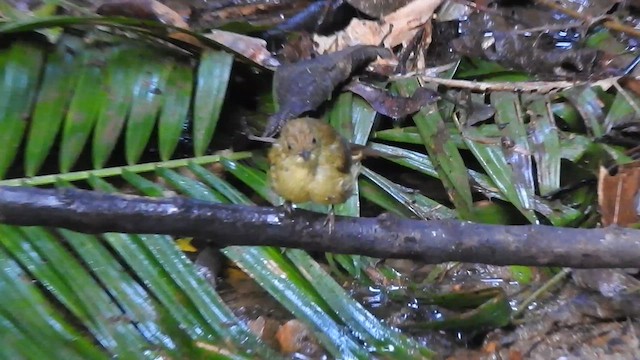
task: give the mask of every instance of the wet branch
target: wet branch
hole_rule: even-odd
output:
[[[53,190],[21,187],[0,187],[0,222],[16,225],[60,227],[87,233],[115,232],[163,234],[212,238],[219,246],[242,245],[267,245],[339,253],[358,254],[382,258],[409,258],[431,263],[454,261],[495,264],[547,265],[583,268],[614,267],[640,267],[640,231],[613,227],[602,229],[574,229],[545,226],[506,226],[486,225],[455,221],[424,221],[404,219],[392,216],[365,218],[337,217],[332,234],[323,225],[326,215],[305,211],[297,211],[288,216],[279,208],[216,204],[179,197],[158,199],[133,196],[115,195],[72,189]]]

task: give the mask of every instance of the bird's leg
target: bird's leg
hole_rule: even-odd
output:
[[[285,200],[281,206],[287,215],[292,215],[294,209],[293,206],[292,202]]]
[[[331,234],[334,228],[335,222],[335,211],[334,206],[332,203],[329,208],[329,211],[326,218],[325,219],[323,225],[324,228],[328,225],[329,230],[329,234]]]

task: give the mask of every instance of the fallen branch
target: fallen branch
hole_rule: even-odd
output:
[[[404,219],[387,215],[374,218],[337,217],[332,233],[324,225],[326,215],[298,210],[289,216],[279,208],[218,204],[178,197],[158,199],[134,196],[116,195],[73,189],[54,190],[22,187],[0,187],[0,222],[15,225],[60,227],[87,233],[115,232],[132,233],[149,233],[212,238],[219,246],[244,245],[267,245],[337,253],[358,254],[381,258],[408,258],[430,263],[453,261],[508,265],[512,264],[585,268],[617,268],[640,267],[640,231],[625,228],[575,229],[533,225],[529,226],[503,226],[476,224],[458,221],[424,221]]]

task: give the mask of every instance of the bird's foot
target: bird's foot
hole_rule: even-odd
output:
[[[289,201],[284,201],[284,203],[283,204],[279,206],[286,214],[288,216],[292,215],[294,210],[293,204]]]

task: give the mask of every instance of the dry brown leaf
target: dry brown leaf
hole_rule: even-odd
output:
[[[268,68],[274,68],[280,65],[279,61],[271,55],[271,54],[266,48],[267,44],[265,40],[231,32],[220,30],[213,30],[205,36],[223,45],[244,56],[259,65]]]
[[[430,21],[436,8],[442,3],[442,0],[415,0],[405,6],[386,16],[380,21],[363,20],[355,19],[342,31],[330,36],[315,36],[314,40],[318,45],[317,49],[319,53],[324,53],[337,51],[349,46],[360,45],[378,45],[383,43],[385,47],[391,48],[397,45],[405,43],[411,40],[419,28]]]
[[[153,20],[182,29],[189,29],[190,27],[180,14],[164,4],[156,0],[111,0],[105,2],[98,7],[96,12],[101,15],[110,16],[122,16],[139,19]],[[188,34],[181,32],[172,32],[169,37],[191,44],[202,48],[202,44],[194,37]]]
[[[640,222],[640,185],[640,162],[624,165],[618,167],[618,172],[614,175],[610,175],[608,171],[603,166],[600,170],[598,185],[598,198],[603,226],[616,225],[624,227]]]
[[[280,346],[281,351],[284,353],[302,353],[309,354],[317,351],[318,345],[312,332],[306,325],[298,320],[293,319],[280,326],[276,334],[276,338]]]
[[[175,11],[167,6],[156,0],[112,0],[103,2],[98,8],[96,13],[103,15],[113,15],[124,16],[133,18],[155,20],[164,24],[171,25],[179,28],[188,29],[189,27],[185,20]]]
[[[384,18],[385,23],[390,24],[394,27],[384,43],[386,47],[392,47],[411,40],[420,26],[430,21],[436,9],[442,2],[442,0],[416,0],[390,14]]]
[[[268,318],[264,316],[260,316],[253,320],[248,321],[247,324],[251,332],[269,345],[274,347],[278,345],[276,339],[276,335],[279,325],[277,321],[271,318]]]

